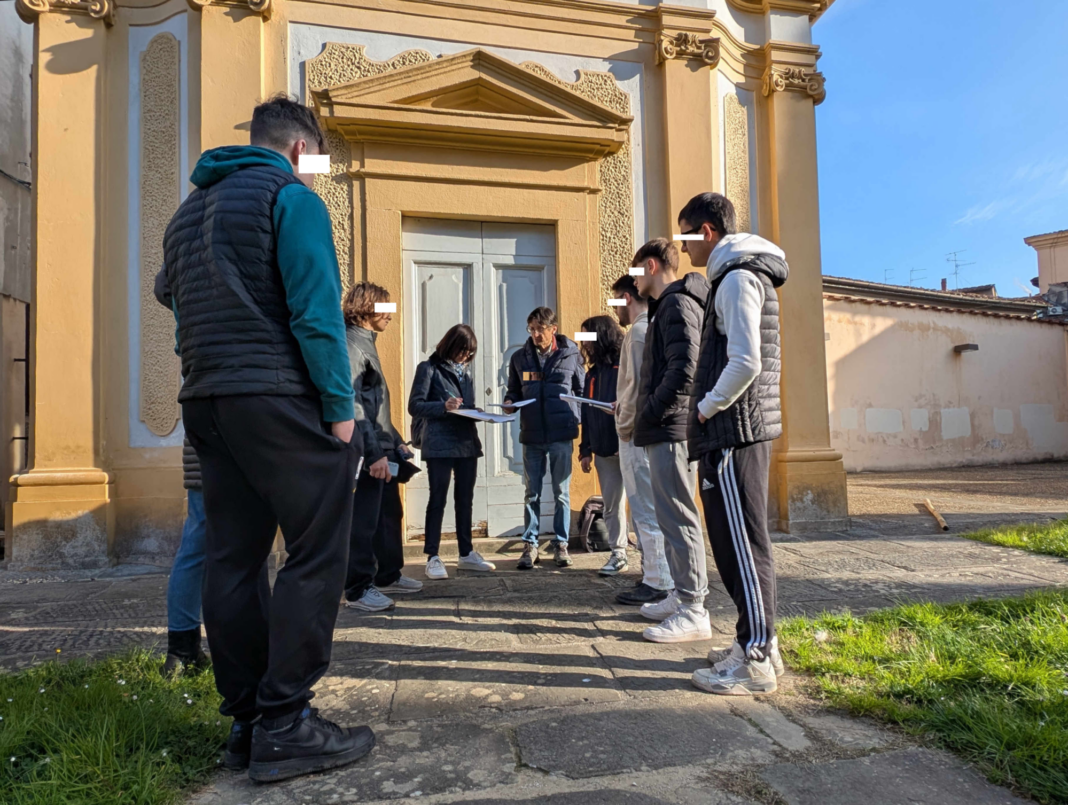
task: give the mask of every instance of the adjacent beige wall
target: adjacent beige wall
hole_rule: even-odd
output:
[[[1065,328],[1059,325],[965,313],[824,300],[831,439],[834,449],[841,451],[848,471],[872,471],[1024,462],[1068,458],[1068,369]],[[955,344],[978,343],[979,352],[954,353]]]

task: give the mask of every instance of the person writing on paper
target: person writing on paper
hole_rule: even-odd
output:
[[[424,552],[427,557],[426,574],[429,579],[448,579],[448,573],[439,555],[442,525],[450,482],[454,476],[455,525],[459,551],[458,569],[492,571],[496,566],[482,558],[472,547],[472,523],[473,501],[479,457],[483,454],[475,420],[451,414],[461,408],[474,409],[474,386],[471,365],[477,351],[477,341],[474,331],[466,324],[457,324],[447,331],[428,360],[421,362],[417,367],[408,402],[408,411],[412,418],[413,442],[419,447],[428,472],[429,496],[425,518]]]
[[[582,471],[588,474],[595,465],[604,505],[603,516],[607,527],[611,554],[599,573],[605,576],[617,575],[628,570],[627,547],[628,537],[623,499],[624,488],[614,414],[585,403],[581,408],[581,436],[579,450]],[[607,403],[616,403],[620,353],[625,334],[615,320],[608,316],[601,315],[589,318],[581,324],[582,332],[596,333],[596,341],[581,341],[580,348],[586,362],[587,372],[582,396]]]
[[[352,384],[355,395],[355,418],[365,444],[365,463],[356,485],[345,591],[346,607],[369,612],[388,610],[395,604],[384,592],[413,593],[422,590],[422,583],[401,573],[404,563],[402,533],[403,513],[399,485],[390,468],[413,456],[391,421],[389,391],[376,347],[376,339],[391,323],[392,313],[376,309],[376,305],[388,306],[389,294],[382,286],[361,281],[350,288],[343,302]]]
[[[528,339],[522,348],[515,352],[510,361],[504,411],[509,414],[515,411],[510,405],[529,398],[536,401],[520,409],[520,440],[523,452],[525,492],[524,531],[522,537],[526,547],[516,569],[531,570],[539,561],[538,536],[540,532],[541,496],[547,462],[554,496],[554,562],[560,568],[573,564],[568,552],[571,510],[569,490],[574,439],[578,437],[579,415],[577,405],[560,399],[561,394],[580,395],[586,377],[576,343],[558,333],[556,313],[547,307],[537,307],[528,317]]]

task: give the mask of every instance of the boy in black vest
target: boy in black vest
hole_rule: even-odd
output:
[[[174,214],[164,236],[164,272],[172,295],[184,381],[179,395],[186,432],[200,460],[206,520],[203,613],[223,714],[235,718],[224,761],[229,768],[248,767],[252,780],[270,782],[348,764],[370,752],[376,739],[368,727],[341,729],[310,708],[311,689],[329,667],[334,626],[344,582],[354,486],[364,444],[354,428],[353,394],[340,301],[340,277],[329,216],[323,201],[311,190],[312,174],[297,174],[300,156],[325,153],[324,135],[312,110],[282,96],[255,107],[251,123],[251,146],[226,146],[204,152],[191,176],[195,188]],[[280,526],[288,558],[270,590],[266,562]]]
[[[767,512],[771,441],[781,435],[779,310],[777,290],[788,278],[784,252],[771,242],[751,234],[735,234],[735,211],[730,200],[717,193],[704,193],[692,198],[679,215],[680,234],[701,238],[682,242],[693,266],[705,266],[711,287],[704,316],[692,408],[687,432],[690,459],[699,461],[700,487],[709,538],[720,577],[739,610],[735,641],[728,652],[709,657],[714,667],[696,671],[691,679],[698,688],[724,696],[774,692],[783,669],[775,635],[776,583],[772,547],[768,533]]]

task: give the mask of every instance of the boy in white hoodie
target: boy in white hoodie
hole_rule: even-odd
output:
[[[775,635],[776,579],[767,521],[768,485],[772,440],[781,436],[779,310],[777,290],[787,279],[788,269],[782,249],[757,235],[735,233],[735,212],[730,200],[717,193],[704,193],[692,198],[679,215],[680,233],[701,238],[683,241],[682,248],[694,266],[706,266],[711,289],[705,311],[691,415],[687,432],[690,461],[699,461],[700,487],[707,529],[720,577],[739,610],[735,641],[728,653],[710,658],[714,667],[695,671],[692,681],[699,688],[716,694],[743,695],[774,692],[783,669]]]

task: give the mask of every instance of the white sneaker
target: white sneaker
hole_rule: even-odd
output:
[[[694,605],[681,605],[676,613],[658,625],[647,627],[643,633],[643,637],[651,642],[664,643],[673,643],[697,641],[711,639],[712,635],[709,615],[702,604]]]
[[[628,559],[625,551],[613,551],[605,565],[599,571],[599,575],[606,576],[616,575],[627,571],[628,567]]]
[[[736,639],[727,651],[715,649],[709,652],[708,659],[716,671],[721,671],[729,667],[735,667],[731,660],[745,661],[746,655]],[[785,669],[781,654],[779,650],[777,636],[772,638],[769,644],[768,655],[777,678],[785,673]]]
[[[457,560],[457,568],[460,569],[486,572],[496,570],[495,564],[486,560],[476,551],[471,551],[466,557],[462,556]]]
[[[394,601],[372,586],[366,590],[358,600],[354,601],[345,600],[345,606],[351,609],[369,612],[377,612],[392,609],[395,605]]]
[[[746,696],[764,693],[771,693],[778,689],[774,668],[769,657],[762,660],[738,659],[733,656],[724,661],[724,667],[721,671],[714,668],[696,670],[692,676],[691,681],[697,688],[719,695],[742,695]]]
[[[395,593],[415,593],[420,592],[423,588],[423,583],[419,580],[402,575],[393,583],[381,588],[382,592]]]
[[[440,580],[448,579],[448,574],[444,564],[438,555],[434,555],[428,559],[425,570],[426,575],[429,579]]]
[[[679,600],[676,592],[672,590],[667,597],[658,602],[648,603],[642,605],[640,609],[640,614],[647,619],[657,621],[663,621],[677,613],[679,606]]]

